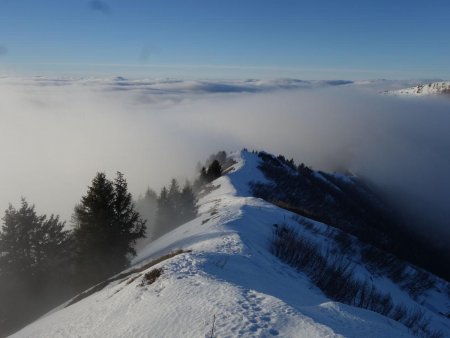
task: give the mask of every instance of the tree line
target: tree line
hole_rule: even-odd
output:
[[[222,172],[222,167],[226,164],[227,156],[226,151],[221,151],[216,154],[211,155],[206,162],[204,166],[199,165],[199,174],[192,184],[188,180],[181,188],[180,184],[174,177],[168,186],[164,186],[158,195],[153,189],[148,188],[143,196],[139,197],[136,203],[136,207],[139,212],[147,221],[147,239],[141,242],[145,244],[160,237],[166,233],[194,218],[197,214],[196,201],[196,196],[203,186],[221,176]]]
[[[159,195],[149,188],[144,197],[134,202],[123,173],[118,172],[114,180],[109,180],[103,172],[97,173],[84,195],[74,209],[70,228],[57,216],[38,215],[34,205],[30,205],[24,197],[21,201],[20,207],[16,208],[11,205],[5,212],[0,234],[0,337],[8,334],[41,315],[53,307],[84,289],[102,281],[128,267],[132,257],[136,255],[135,247],[138,241],[143,241],[146,236],[151,240],[155,239],[197,216],[196,193],[206,183],[211,181],[213,176],[220,176],[221,166],[217,160],[210,163],[207,169],[203,168],[192,186],[188,181],[182,188],[176,179],[172,179],[168,187],[163,187]]]
[[[146,223],[135,209],[131,194],[128,191],[127,183],[122,173],[118,172],[115,180],[109,180],[104,173],[97,173],[87,191],[75,208],[72,218],[72,229],[68,230],[65,223],[57,216],[38,215],[35,210],[35,206],[29,204],[23,197],[19,209],[10,205],[2,219],[3,223],[0,234],[0,297],[2,305],[0,309],[0,335],[7,334],[75,293],[120,271],[128,266],[131,258],[135,253],[134,245],[137,240],[145,236]]]

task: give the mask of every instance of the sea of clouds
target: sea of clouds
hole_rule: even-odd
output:
[[[182,180],[194,177],[197,162],[219,150],[231,151],[246,148],[282,154],[320,170],[347,170],[367,178],[380,187],[397,206],[407,214],[412,225],[428,234],[437,234],[436,238],[449,238],[450,164],[450,100],[440,97],[414,98],[394,97],[380,94],[383,90],[409,86],[416,82],[375,81],[355,82],[347,81],[258,80],[226,81],[162,80],[114,78],[34,78],[2,77],[0,81],[0,188],[0,208],[6,209],[10,202],[17,206],[22,195],[36,205],[38,212],[59,214],[69,222],[74,207],[86,190],[96,172],[103,171],[112,178],[117,170],[123,172],[128,180],[130,189],[136,197],[149,186],[158,190],[174,176]]]

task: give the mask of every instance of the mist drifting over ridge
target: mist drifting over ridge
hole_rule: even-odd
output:
[[[127,177],[132,193],[136,196],[149,186],[158,189],[172,177],[189,178],[194,174],[197,161],[218,150],[237,150],[244,147],[284,154],[319,170],[347,170],[367,178],[389,194],[392,200],[408,214],[413,226],[443,241],[450,236],[448,221],[450,214],[447,205],[450,198],[450,180],[447,175],[450,170],[450,136],[447,129],[450,124],[450,100],[441,98],[401,98],[378,95],[386,84],[362,85],[340,82],[287,80],[267,81],[161,81],[116,79],[37,79],[3,78],[0,82],[2,97],[0,104],[0,151],[2,155],[0,207],[5,210],[10,202],[17,204],[21,196],[25,196],[40,212],[61,214],[62,218],[69,220],[74,207],[97,171],[105,171],[109,177],[119,170]]]

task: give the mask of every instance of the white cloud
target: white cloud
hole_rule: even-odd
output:
[[[436,98],[407,100],[377,95],[381,83],[363,84],[376,90],[365,91],[354,85],[335,87],[326,82],[307,82],[295,80],[260,81],[199,81],[103,79],[80,79],[76,80],[37,78],[30,79],[2,78],[0,82],[0,153],[3,157],[0,172],[0,207],[5,209],[10,201],[17,204],[21,195],[37,205],[38,212],[59,213],[67,220],[97,170],[112,175],[119,169],[127,176],[133,194],[142,193],[148,185],[158,189],[173,176],[179,177],[192,175],[197,161],[220,149],[234,150],[246,147],[281,153],[319,169],[347,168],[368,177],[391,192],[392,196],[408,196],[412,198],[402,207],[423,205],[425,218],[444,228],[449,215],[445,204],[450,198],[449,160],[450,138],[446,129],[450,124],[450,101]]]

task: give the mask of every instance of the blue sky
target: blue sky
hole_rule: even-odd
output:
[[[118,75],[140,77],[230,78],[266,78],[289,77],[314,79],[417,78],[450,78],[450,0],[411,1],[395,0],[388,1],[340,0],[329,1],[245,0],[208,1],[180,0],[102,0],[91,1],[77,0],[0,0],[0,74],[55,75]]]

